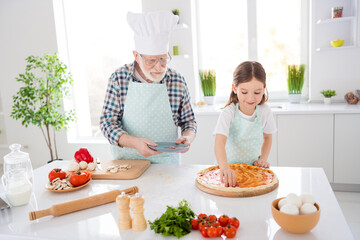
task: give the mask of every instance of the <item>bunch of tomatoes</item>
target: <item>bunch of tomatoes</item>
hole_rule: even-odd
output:
[[[200,231],[203,237],[207,238],[220,237],[224,234],[227,238],[233,238],[235,237],[240,224],[239,220],[235,217],[230,217],[226,215],[222,215],[218,218],[214,215],[207,215],[202,213],[198,215],[198,217],[191,220],[192,229]]]

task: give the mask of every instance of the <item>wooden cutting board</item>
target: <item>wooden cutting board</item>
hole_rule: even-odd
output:
[[[149,160],[101,160],[97,167],[95,171],[90,171],[92,174],[92,179],[135,179],[142,175],[150,165],[151,164]],[[125,165],[123,164],[127,164],[131,165],[131,168],[125,171],[119,171],[116,173],[111,173],[105,169],[111,166],[118,165]]]

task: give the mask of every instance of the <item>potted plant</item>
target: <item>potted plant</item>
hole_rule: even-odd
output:
[[[298,103],[300,102],[302,90],[304,82],[305,64],[300,64],[302,65],[288,65],[288,74],[287,81],[288,87],[289,99],[290,103]]]
[[[24,84],[13,97],[13,103],[11,117],[16,120],[20,119],[23,126],[27,127],[31,124],[40,128],[50,153],[51,162],[55,159],[59,159],[56,144],[56,131],[63,129],[67,129],[68,124],[75,119],[75,115],[74,110],[66,111],[60,110],[63,97],[69,95],[69,86],[73,82],[71,74],[67,72],[67,66],[58,58],[57,54],[51,55],[46,54],[42,57],[36,56],[30,56],[26,58],[27,64],[25,72],[19,75],[16,80]]]
[[[179,17],[178,24],[180,20],[180,15],[179,15],[180,13],[179,9],[173,9],[172,12],[173,14],[179,16]]]
[[[320,92],[324,97],[324,103],[327,104],[331,104],[331,97],[336,96],[336,91],[334,90],[328,89],[330,90],[324,90]]]
[[[212,105],[214,102],[216,90],[216,74],[215,70],[199,70],[199,74],[201,83],[201,87],[204,95],[204,100],[208,105]]]

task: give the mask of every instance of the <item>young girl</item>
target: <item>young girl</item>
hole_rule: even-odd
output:
[[[234,71],[233,78],[232,91],[230,97],[219,118],[214,132],[215,138],[215,153],[221,172],[221,179],[225,186],[237,186],[236,177],[235,172],[230,168],[228,163],[242,163],[267,168],[271,165],[267,160],[271,149],[272,141],[272,134],[276,132],[276,127],[270,107],[264,103],[267,101],[266,76],[265,70],[260,63],[252,61],[247,61],[240,64]]]

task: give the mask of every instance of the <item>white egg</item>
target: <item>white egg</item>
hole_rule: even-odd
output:
[[[87,168],[88,165],[87,162],[83,161],[82,160],[79,164],[80,169],[82,169],[82,170]]]
[[[296,206],[292,204],[286,204],[279,210],[282,212],[288,214],[295,215],[299,215],[299,208]]]
[[[298,207],[299,209],[302,205],[302,202],[300,198],[295,194],[293,193],[291,193],[287,195],[286,199],[287,203],[292,204]]]
[[[315,213],[317,210],[317,209],[314,205],[314,204],[309,203],[305,203],[305,205],[304,203],[300,209],[300,214],[304,215],[309,214]]]
[[[301,193],[300,198],[302,202],[302,204],[308,203],[313,204],[315,203],[315,200],[313,195],[308,193],[303,193],[305,194],[302,194]]]
[[[281,199],[278,203],[278,209],[281,209],[282,207],[283,206],[287,203],[286,198]]]

